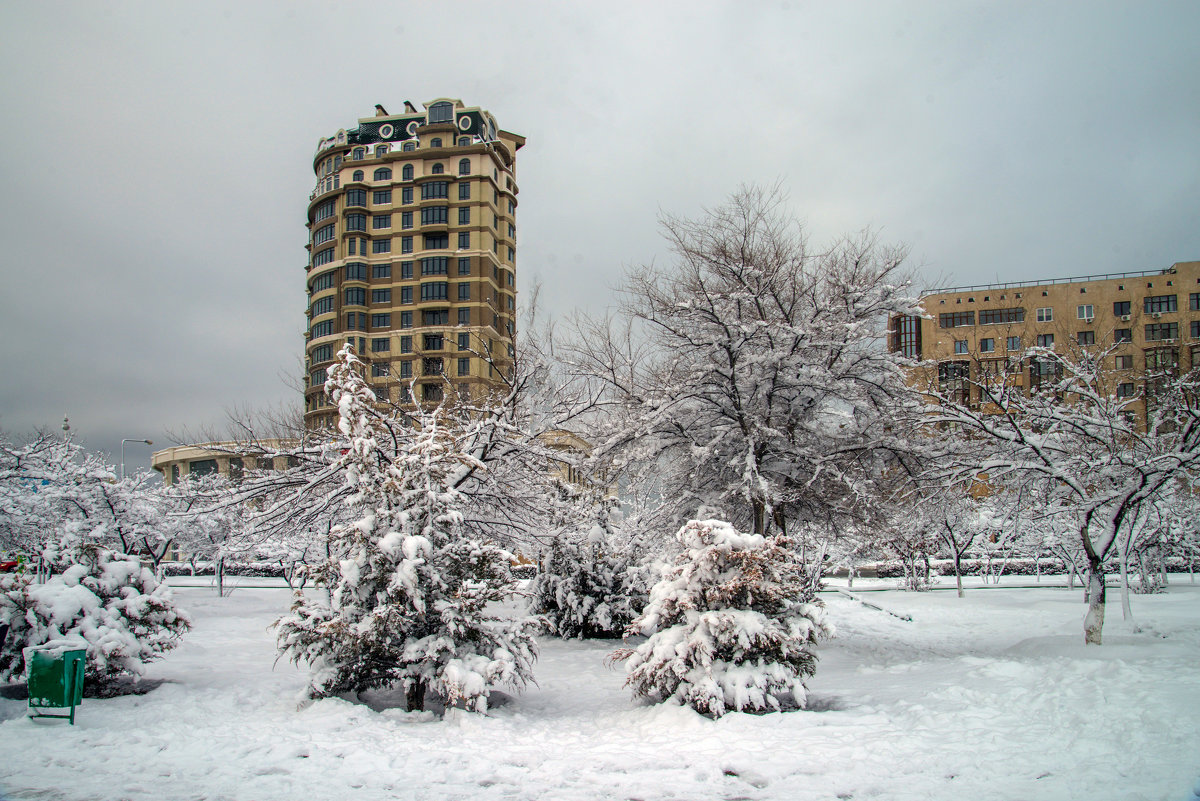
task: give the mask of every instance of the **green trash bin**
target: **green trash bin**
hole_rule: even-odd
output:
[[[86,649],[65,650],[58,648],[40,650],[30,649],[28,669],[28,693],[29,717],[34,718],[67,718],[73,726],[76,706],[81,704],[86,660]],[[44,710],[68,710],[67,715]]]

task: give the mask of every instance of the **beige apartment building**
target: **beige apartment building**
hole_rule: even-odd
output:
[[[1200,366],[1200,261],[1187,261],[1157,270],[963,287],[927,292],[921,296],[922,316],[895,316],[890,322],[890,349],[930,364],[914,370],[914,380],[935,382],[940,389],[966,403],[979,403],[977,384],[991,376],[1025,390],[1058,376],[1055,362],[1029,356],[1027,349],[1043,346],[1068,355],[1102,354],[1112,393],[1135,400],[1132,407],[1144,418],[1147,374],[1185,371]]]
[[[491,113],[456,99],[438,98],[417,109],[408,101],[398,115],[376,105],[376,114],[319,142],[313,165],[317,181],[308,206],[308,230],[305,422],[309,428],[333,425],[336,415],[323,391],[327,370],[344,342],[350,341],[368,367],[367,378],[379,399],[402,403],[478,398],[501,387],[513,364],[516,315],[516,155],[526,138],[500,129]]]

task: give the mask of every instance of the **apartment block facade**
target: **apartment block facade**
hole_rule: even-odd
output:
[[[921,295],[922,316],[895,316],[890,322],[890,349],[926,363],[914,370],[914,380],[928,382],[964,403],[979,403],[978,383],[997,378],[1024,391],[1058,377],[1056,363],[1027,352],[1032,348],[1046,348],[1075,357],[1090,355],[1102,358],[1109,391],[1131,399],[1131,409],[1144,419],[1148,380],[1165,372],[1174,373],[1200,367],[1200,261],[1187,261],[1160,270],[952,288]]]
[[[320,140],[313,162],[316,184],[308,202],[308,231],[305,423],[310,428],[332,425],[336,415],[323,391],[328,369],[342,345],[349,340],[368,367],[367,378],[379,399],[400,403],[435,403],[447,398],[477,399],[500,388],[513,363],[516,316],[516,155],[526,138],[500,129],[490,112],[450,98],[438,98],[418,109],[406,101],[403,113],[392,114],[379,105],[374,116],[360,119],[357,127]]]

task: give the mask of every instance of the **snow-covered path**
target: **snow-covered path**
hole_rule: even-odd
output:
[[[166,682],[146,696],[84,702],[75,727],[24,719],[24,702],[0,699],[0,797],[15,799],[556,799],[1090,799],[1185,799],[1200,770],[1200,586],[1176,583],[1166,595],[1134,599],[1142,634],[1110,618],[1104,647],[1087,649],[1080,643],[1081,596],[1065,590],[977,589],[961,600],[952,593],[871,593],[870,601],[914,619],[909,623],[835,595],[825,596],[840,636],[824,646],[808,712],[761,716],[733,714],[714,722],[681,708],[636,706],[621,686],[622,676],[603,662],[613,643],[542,641],[538,682],[486,716],[413,714],[383,707],[386,698],[370,697],[371,706],[330,699],[296,709],[305,675],[290,664],[276,663],[269,624],[289,603],[283,590],[243,589],[222,600],[202,587],[176,591],[197,623],[180,648],[149,671]]]

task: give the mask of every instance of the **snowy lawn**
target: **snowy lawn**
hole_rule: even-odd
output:
[[[182,646],[148,670],[162,684],[144,696],[85,701],[74,726],[26,719],[24,701],[0,699],[0,799],[556,799],[1167,799],[1187,799],[1200,773],[1200,587],[1177,577],[1166,595],[1134,598],[1140,633],[1121,622],[1116,593],[1111,593],[1104,647],[1082,646],[1082,593],[1063,589],[973,589],[961,600],[952,591],[916,594],[893,591],[862,593],[868,601],[913,618],[910,623],[835,594],[823,594],[839,636],[823,646],[808,711],[758,716],[731,714],[715,722],[678,707],[639,707],[622,687],[623,674],[603,664],[614,642],[562,642],[543,637],[533,685],[485,717],[457,712],[442,718],[332,699],[296,708],[306,675],[288,663],[275,664],[274,635],[266,628],[289,604],[286,589],[244,588],[221,600],[208,588],[178,588],[176,597],[196,622]]]

